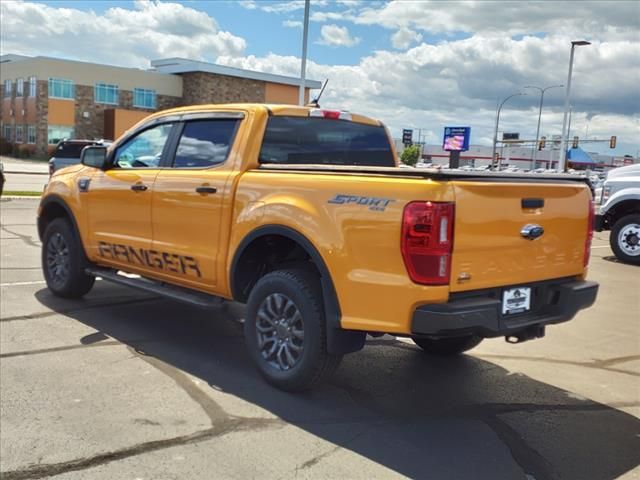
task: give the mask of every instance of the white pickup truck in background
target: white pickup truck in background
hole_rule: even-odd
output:
[[[631,264],[640,265],[640,163],[612,170],[608,175],[602,189],[601,205],[596,216],[595,231],[601,231],[610,230],[610,244],[614,253],[619,260]]]

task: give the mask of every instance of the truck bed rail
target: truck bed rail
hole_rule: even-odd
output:
[[[307,172],[316,174],[321,173],[349,175],[364,175],[387,176],[410,178],[421,178],[439,180],[455,180],[478,181],[488,180],[498,182],[564,183],[568,182],[589,184],[588,178],[583,176],[559,173],[555,174],[509,172],[479,171],[444,170],[428,168],[373,167],[367,166],[335,165],[301,164],[262,164],[257,170],[267,172]]]

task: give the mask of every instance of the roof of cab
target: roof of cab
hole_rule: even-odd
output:
[[[288,116],[309,117],[309,111],[317,109],[314,107],[280,104],[246,103],[231,103],[229,104],[210,104],[179,107],[161,111],[150,115],[144,121],[168,115],[201,112],[212,112],[228,110],[243,111],[254,111],[260,109],[267,109],[271,115],[278,116]],[[362,115],[354,114],[349,112],[351,116],[351,121],[366,124],[378,126],[382,125],[381,121]],[[332,110],[330,109],[324,109],[320,108],[320,110]]]

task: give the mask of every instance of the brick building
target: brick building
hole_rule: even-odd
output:
[[[242,102],[298,104],[299,78],[252,71],[178,58],[173,58],[151,61],[151,70],[144,70],[44,57],[31,57],[9,54],[0,56],[0,137],[22,151],[26,150],[31,154],[46,155],[52,146],[63,138],[115,139],[133,124],[155,111],[183,105]],[[307,80],[305,84],[305,97],[308,102],[310,89],[320,88],[320,82]]]

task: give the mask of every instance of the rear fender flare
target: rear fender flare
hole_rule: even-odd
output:
[[[366,332],[345,330],[341,328],[341,311],[334,284],[329,271],[324,260],[314,245],[303,235],[292,228],[280,225],[266,225],[251,231],[240,243],[234,255],[230,270],[230,282],[233,298],[239,297],[234,277],[238,264],[244,252],[252,242],[264,236],[271,235],[277,235],[285,237],[297,243],[310,257],[320,273],[320,279],[323,296],[324,309],[327,325],[327,340],[329,354],[342,354],[354,352],[363,348],[366,337]]]

